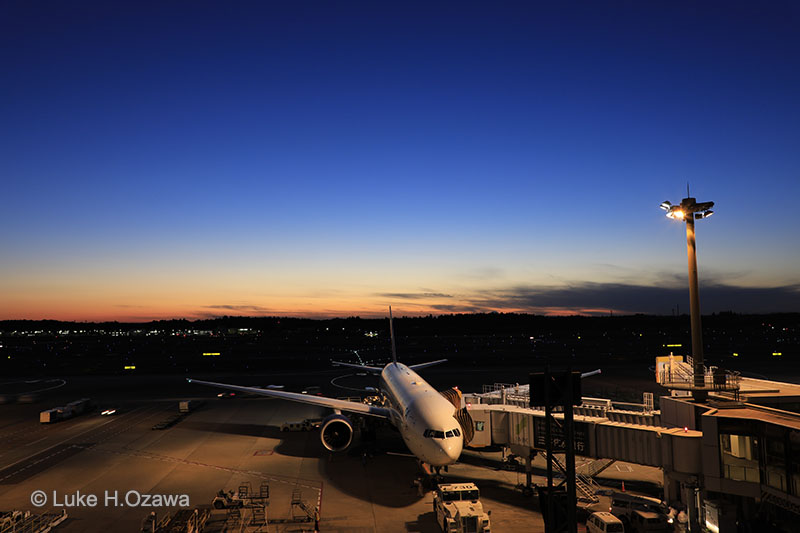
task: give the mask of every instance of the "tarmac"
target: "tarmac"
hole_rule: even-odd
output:
[[[0,404],[0,511],[18,509],[41,513],[65,509],[70,517],[54,531],[62,532],[140,531],[143,520],[153,511],[160,518],[187,507],[207,509],[218,490],[235,491],[246,483],[256,492],[265,480],[269,485],[268,527],[260,531],[281,532],[314,531],[314,523],[291,499],[299,493],[307,508],[319,510],[319,531],[350,533],[395,532],[440,532],[434,516],[431,491],[420,494],[415,481],[420,473],[415,459],[409,454],[400,437],[390,426],[380,428],[374,443],[356,443],[347,452],[331,453],[322,448],[318,431],[280,432],[281,423],[326,416],[325,409],[268,398],[217,399],[217,390],[185,385],[181,377],[134,377],[105,379],[79,378],[33,404]],[[484,508],[491,511],[492,531],[544,531],[537,499],[524,496],[520,489],[526,474],[500,469],[501,453],[468,451],[444,475],[444,482],[474,481],[480,489]],[[87,396],[94,398],[98,410],[54,424],[39,424],[39,412]],[[610,486],[618,487],[621,479],[655,486],[661,482],[658,469],[618,463],[604,473]],[[180,399],[206,400],[206,404],[167,429],[154,431],[151,427],[176,414]],[[221,531],[229,517],[225,510],[212,512],[212,528]],[[533,483],[546,484],[538,459]],[[116,416],[100,416],[99,411],[110,406],[119,407]],[[43,491],[46,504],[35,507],[36,491]]]

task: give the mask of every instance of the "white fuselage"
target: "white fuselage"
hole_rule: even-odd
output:
[[[444,466],[457,462],[463,447],[463,438],[460,425],[454,416],[457,408],[416,373],[405,365],[400,363],[390,363],[381,372],[380,386],[388,400],[392,411],[390,420],[398,429],[411,452],[422,461],[433,466]]]

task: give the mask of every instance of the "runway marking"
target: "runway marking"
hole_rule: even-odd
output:
[[[112,419],[63,440],[25,458],[19,460],[4,467],[0,473],[9,471],[12,467],[26,462],[30,463],[9,473],[0,479],[0,483],[29,469],[34,466],[52,458],[70,449],[77,448],[80,450],[87,449],[87,445],[83,444],[67,444],[71,441],[74,441],[80,437],[92,432],[97,432],[97,436],[107,433],[113,427],[102,430],[104,427],[116,422],[122,426],[120,430],[107,436],[103,439],[96,442],[90,446],[93,446],[110,438],[124,431],[131,429],[132,423],[127,417],[123,421],[123,417],[115,418]],[[63,448],[53,453],[39,457],[51,450],[61,446]],[[138,410],[143,409],[143,407],[139,407],[126,414],[131,416]]]
[[[253,456],[267,456],[272,455],[274,454],[274,450],[256,450],[253,454]]]
[[[46,436],[34,441],[29,443],[24,446],[30,446],[34,444],[42,441],[46,439],[48,437]]]
[[[63,446],[61,449],[32,461],[28,464],[11,472],[8,474],[0,478],[0,483],[19,475],[41,463],[50,460],[67,451],[72,451],[73,454],[81,450],[74,451],[78,447],[74,445],[63,445],[59,444],[58,446]],[[0,471],[0,474],[9,470],[10,470],[10,467]],[[45,452],[43,452],[36,455],[41,455]]]
[[[345,375],[335,377],[330,380],[330,384],[336,387],[347,390],[355,391],[363,393],[366,392],[366,388],[357,388],[341,385],[339,385],[336,381],[343,378],[355,376],[358,374],[347,374]]]

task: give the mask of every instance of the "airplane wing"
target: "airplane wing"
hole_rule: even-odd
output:
[[[349,363],[334,361],[330,362],[335,366],[341,366],[353,368],[368,372],[376,373],[380,374],[384,368]]]
[[[416,371],[417,370],[429,367],[438,364],[442,363],[447,362],[447,359],[441,359],[439,360],[433,361],[419,364],[411,365],[409,365],[409,368]]]
[[[391,410],[386,408],[368,405],[362,403],[304,394],[275,390],[218,383],[198,380],[187,378],[188,383],[195,383],[220,388],[277,398],[325,407],[338,410],[386,418],[390,418],[391,414]]]

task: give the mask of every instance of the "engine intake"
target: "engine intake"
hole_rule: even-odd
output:
[[[330,451],[337,452],[345,450],[352,442],[353,428],[351,421],[345,416],[340,414],[332,414],[325,419],[322,424],[320,434],[321,441],[324,447]]]

